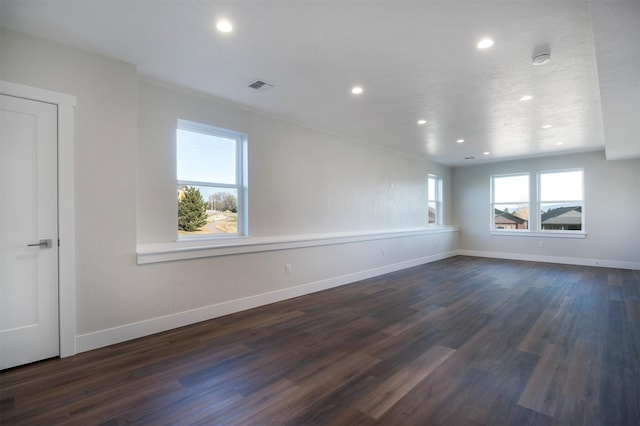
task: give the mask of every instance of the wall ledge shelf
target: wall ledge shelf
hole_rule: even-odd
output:
[[[393,229],[378,231],[327,233],[280,236],[254,237],[213,238],[161,243],[146,243],[137,245],[137,264],[145,264],[220,256],[302,248],[353,243],[385,239],[412,237],[434,234],[457,232],[460,228],[453,226],[427,226],[429,227]]]

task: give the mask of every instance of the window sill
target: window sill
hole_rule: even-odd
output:
[[[459,227],[436,225],[427,226],[429,227],[354,233],[335,233],[264,237],[243,237],[220,239],[197,240],[149,244],[138,244],[137,249],[137,264],[145,264],[199,258],[222,256],[236,254],[243,254],[269,251],[351,243],[384,239],[408,237],[444,233],[457,232]]]
[[[584,239],[588,235],[584,232],[578,231],[524,231],[490,231],[490,235],[495,236],[514,236],[525,237],[548,238],[563,238]]]

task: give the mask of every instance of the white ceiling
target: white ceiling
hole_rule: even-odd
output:
[[[604,1],[456,1],[192,1],[2,0],[0,12],[1,26],[116,58],[136,65],[140,76],[204,93],[288,120],[451,165],[468,165],[486,161],[602,149],[606,148],[608,158],[640,157],[640,1]],[[530,59],[536,51],[549,49],[552,59],[547,65],[533,66]],[[225,35],[215,30],[215,20],[224,17],[234,22],[234,32]],[[276,86],[268,91],[255,91],[247,86],[258,78]],[[492,49],[478,50],[475,44],[485,36],[496,40]],[[356,97],[349,92],[353,85],[362,85],[364,93]],[[534,99],[523,103],[519,98],[530,94]],[[417,120],[426,118],[427,124],[419,126]]]

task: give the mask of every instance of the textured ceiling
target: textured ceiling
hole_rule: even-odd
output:
[[[274,116],[451,165],[466,165],[486,161],[602,149],[612,158],[640,157],[640,1],[417,1],[95,1],[1,1],[1,23],[5,27],[113,57],[134,64],[141,76],[208,94]],[[226,35],[215,31],[215,21],[223,16],[234,23],[234,32]],[[532,66],[533,53],[549,50],[552,60],[546,65]],[[276,86],[266,91],[255,91],[247,86],[257,78]],[[496,45],[481,51],[475,46],[482,37],[492,37]],[[364,93],[355,97],[349,91],[356,83],[364,88]],[[519,101],[523,95],[532,95],[531,101]]]

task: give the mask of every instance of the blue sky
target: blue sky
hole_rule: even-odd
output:
[[[177,134],[177,179],[182,180],[229,184],[236,184],[236,140],[228,139],[210,135],[178,129]]]

